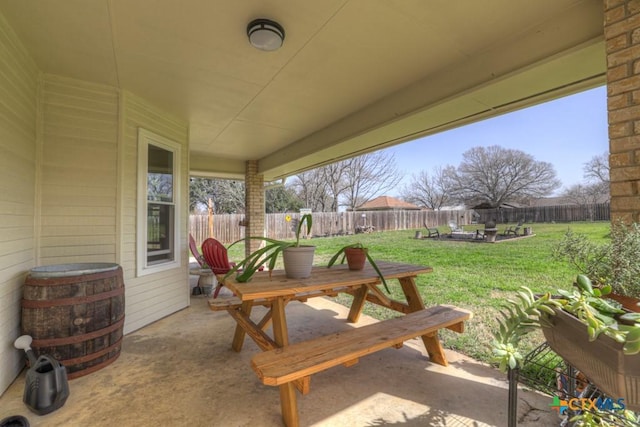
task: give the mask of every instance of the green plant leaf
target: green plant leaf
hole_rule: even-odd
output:
[[[298,224],[296,231],[296,241],[294,245],[295,247],[299,246],[300,234],[304,223],[305,225],[306,223],[306,232],[307,236],[311,231],[312,225],[312,215],[310,214],[304,214],[301,218]]]
[[[384,286],[387,293],[391,293],[385,278],[384,277],[376,263],[371,256],[367,250],[366,255],[366,256],[369,261],[369,262],[376,272],[380,278]]]
[[[508,364],[508,365],[510,369],[514,369],[516,368],[518,364],[516,358],[515,359],[514,355],[509,355]]]
[[[634,355],[640,353],[640,341],[636,341],[632,342],[626,342],[623,347],[623,351],[625,355]]]
[[[635,327],[627,333],[626,337],[626,341],[627,343],[640,341],[640,327]]]
[[[621,320],[623,320],[631,322],[640,322],[640,313],[633,312],[629,312],[629,313],[622,314],[620,317]]]
[[[593,295],[594,293],[593,287],[591,281],[586,275],[582,274],[581,274],[577,276],[576,282],[579,288],[590,295]]]

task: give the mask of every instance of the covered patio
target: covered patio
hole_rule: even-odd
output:
[[[72,425],[111,426],[157,425],[162,426],[282,426],[278,388],[262,385],[250,367],[251,356],[260,350],[248,337],[241,353],[231,351],[234,322],[227,312],[210,312],[205,297],[193,297],[190,307],[126,336],[119,359],[104,369],[70,382],[71,394],[64,407],[46,416],[33,415],[22,403],[23,375],[0,398],[0,417],[21,414],[28,418],[32,426]],[[448,350],[449,368],[430,363],[420,340],[415,338],[399,350],[389,349],[363,358],[351,368],[339,367],[312,376],[310,393],[298,399],[301,426],[356,426],[395,425],[418,426],[506,426],[507,377],[495,369]],[[326,298],[314,298],[305,303],[290,303],[289,308],[291,341],[295,342],[354,326],[344,322],[349,309]],[[519,394],[519,426],[553,425],[559,422],[558,414],[549,408],[551,397],[522,390]],[[375,320],[365,316],[355,326],[367,324]]]
[[[264,234],[264,184],[281,181],[302,171],[606,84],[608,88],[612,218],[640,221],[638,76],[639,2],[620,0],[574,0],[427,2],[421,0],[241,1],[106,0],[48,1],[0,0],[0,189],[0,326],[0,410],[2,414],[25,413],[20,398],[24,357],[11,345],[20,334],[22,287],[30,270],[38,266],[67,263],[108,262],[122,266],[126,296],[123,355],[108,368],[74,381],[70,401],[60,411],[33,421],[35,425],[91,424],[279,425],[277,391],[259,386],[248,365],[249,348],[239,355],[228,350],[231,321],[226,314],[206,311],[204,300],[190,298],[188,246],[189,178],[195,176],[245,179],[247,236]],[[500,374],[455,354],[449,370],[430,366],[416,348],[409,345],[402,349],[377,353],[345,372],[338,368],[316,376],[311,387],[331,389],[300,399],[303,423],[347,425],[401,423],[463,425],[504,425],[506,391]],[[281,49],[267,53],[252,47],[247,38],[247,25],[260,17],[278,21],[286,33]],[[292,315],[311,320],[316,310],[340,312],[340,307],[319,298],[318,304],[292,306]],[[171,191],[156,195],[148,185],[152,174],[170,175]],[[311,330],[292,328],[292,337],[301,338]],[[374,378],[366,366],[386,366]],[[548,410],[545,397],[531,406]],[[163,228],[152,225],[162,214]],[[343,374],[356,380],[342,382]],[[416,364],[404,371],[401,364]]]

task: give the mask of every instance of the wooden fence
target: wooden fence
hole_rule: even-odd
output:
[[[492,220],[498,223],[516,223],[523,219],[525,223],[541,223],[583,221],[610,221],[610,203],[600,203],[602,204],[578,205],[566,205],[501,209],[497,209],[477,210],[479,215],[478,222],[483,223]]]
[[[375,231],[384,231],[414,229],[424,228],[425,221],[430,227],[445,225],[450,221],[455,221],[461,225],[470,224],[472,217],[472,210],[459,211],[391,211],[323,212],[313,213],[313,227],[312,232],[314,236],[325,236],[353,234],[372,226]],[[245,215],[235,214],[213,215],[213,237],[226,244],[245,237],[245,227],[240,225]],[[265,215],[265,235],[270,238],[283,239],[295,239],[294,228],[301,215],[296,213],[277,213]],[[208,216],[191,214],[190,219],[189,229],[199,246],[208,236]],[[292,217],[291,223],[284,220],[288,214]]]
[[[609,203],[589,205],[570,205],[508,209],[433,211],[393,211],[323,212],[313,213],[313,227],[312,231],[314,236],[325,236],[354,234],[371,226],[377,231],[386,231],[416,229],[423,229],[425,223],[430,227],[442,227],[441,232],[448,232],[448,222],[453,221],[460,225],[486,222],[492,220],[499,224],[514,224],[523,219],[527,223],[587,221],[606,221],[610,219],[610,210]],[[213,215],[213,237],[226,244],[245,237],[245,227],[239,224],[244,218],[243,214]],[[295,239],[294,228],[301,215],[296,213],[277,213],[265,215],[265,235],[270,238],[283,239]],[[208,237],[208,215],[190,215],[189,231],[194,237],[198,245]],[[289,223],[285,219],[286,215],[290,215],[294,219]]]

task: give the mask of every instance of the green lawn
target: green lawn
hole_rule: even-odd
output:
[[[596,242],[607,243],[610,225],[609,221],[593,223],[531,224],[535,236],[528,238],[492,244],[450,241],[446,239],[414,239],[416,230],[367,234],[342,237],[317,238],[310,241],[316,246],[315,265],[325,265],[333,253],[342,246],[359,241],[367,246],[374,259],[432,266],[434,273],[418,277],[417,283],[426,305],[447,303],[471,310],[475,317],[467,323],[465,333],[457,334],[447,330],[440,332],[443,344],[475,359],[488,362],[490,358],[490,343],[498,309],[505,298],[514,298],[514,291],[524,284],[535,292],[552,291],[558,288],[570,288],[577,273],[566,262],[552,258],[552,249],[568,229],[588,236]],[[378,319],[397,315],[386,309],[367,303],[366,313]],[[235,245],[230,252],[230,259],[237,260],[244,258],[242,245]],[[401,288],[395,280],[389,282],[393,296],[401,298]],[[531,348],[542,340],[541,334],[532,335],[526,348]],[[337,301],[346,305],[350,304],[349,296],[340,296]],[[466,226],[468,230],[476,229],[471,226]]]

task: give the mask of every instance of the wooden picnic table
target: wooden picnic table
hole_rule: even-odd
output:
[[[287,321],[284,309],[287,303],[293,300],[305,300],[309,298],[329,295],[334,296],[340,293],[351,293],[354,297],[348,317],[349,322],[357,322],[364,306],[365,300],[403,313],[407,313],[419,310],[425,307],[416,287],[415,278],[418,274],[432,273],[431,267],[389,262],[376,262],[386,280],[398,279],[407,301],[399,301],[391,299],[380,288],[381,282],[375,270],[367,263],[364,269],[359,271],[350,271],[346,265],[337,265],[330,268],[319,266],[312,269],[311,277],[304,279],[288,279],[283,270],[275,270],[271,272],[257,272],[249,282],[237,282],[229,277],[223,282],[242,302],[240,309],[231,313],[238,323],[232,346],[235,351],[241,351],[245,335],[248,334],[264,351],[288,345]],[[256,323],[249,318],[254,305],[264,305],[272,307],[262,320]],[[271,319],[273,322],[273,339],[267,336],[263,330]]]
[[[362,271],[350,271],[346,265],[328,267],[314,267],[308,279],[288,279],[283,271],[261,272],[255,273],[250,282],[243,283],[227,278],[223,283],[236,295],[230,303],[210,301],[210,307],[214,310],[226,309],[237,322],[232,347],[237,352],[241,351],[245,336],[249,335],[264,352],[253,357],[252,365],[265,384],[279,386],[283,419],[286,426],[298,426],[298,418],[295,388],[303,394],[309,393],[310,375],[338,364],[351,365],[360,357],[391,346],[398,348],[406,340],[420,335],[432,362],[447,366],[447,361],[436,331],[441,328],[448,328],[458,332],[463,332],[463,321],[470,317],[472,313],[450,306],[437,306],[426,309],[415,282],[416,275],[433,272],[431,267],[389,262],[376,262],[386,280],[398,279],[406,301],[393,300],[380,289],[381,282],[375,270],[367,263]],[[333,296],[344,292],[354,296],[348,316],[348,322],[357,322],[366,301],[386,307],[408,315],[364,327],[359,331],[344,332],[290,345],[285,308],[290,301],[304,301],[309,298],[329,295]],[[267,313],[256,322],[250,316],[254,305],[262,305],[268,308]],[[266,333],[268,323],[272,323],[273,337]],[[273,377],[270,373],[273,366],[277,367]]]

